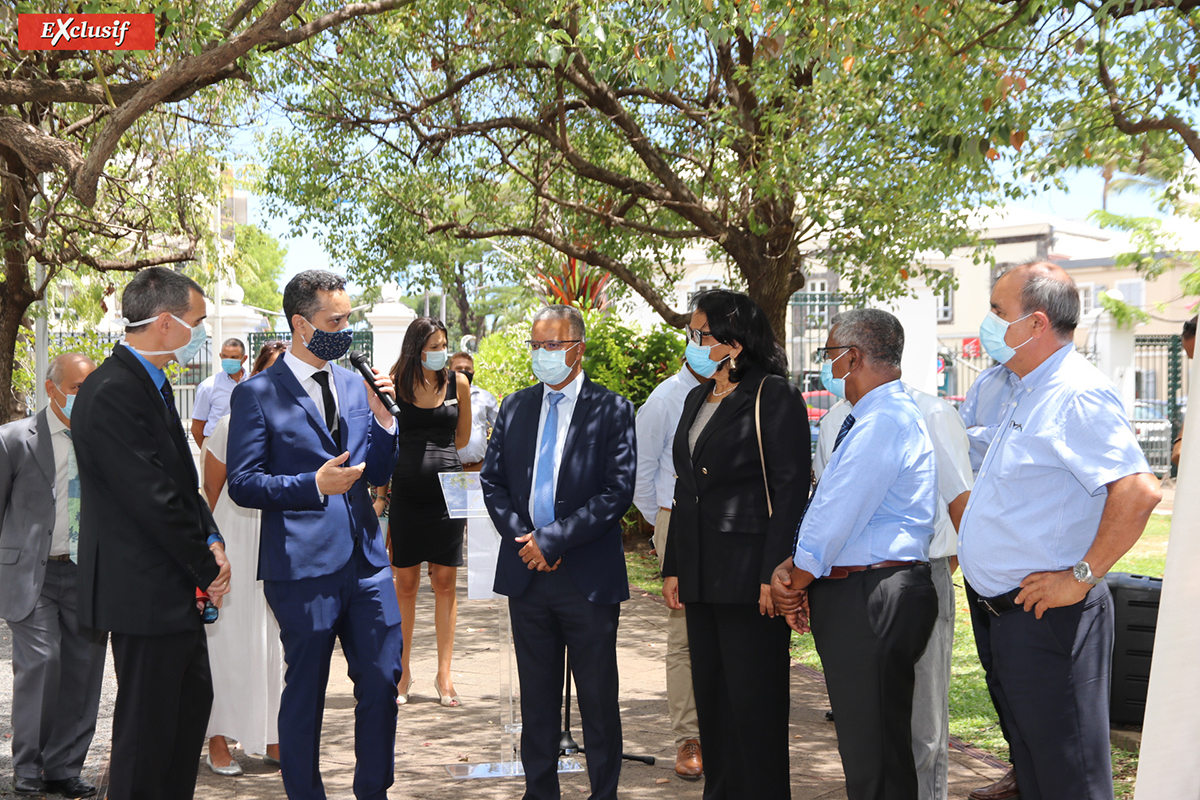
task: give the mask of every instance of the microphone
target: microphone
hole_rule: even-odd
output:
[[[356,350],[349,353],[349,361],[363,376],[367,383],[383,403],[388,412],[398,418],[401,413],[394,399],[379,389],[375,384],[376,377],[364,351]]]

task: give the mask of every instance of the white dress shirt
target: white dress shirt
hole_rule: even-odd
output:
[[[943,558],[955,555],[957,551],[957,534],[949,514],[948,505],[964,492],[971,490],[974,482],[966,428],[957,411],[946,401],[904,384],[904,389],[915,401],[925,423],[933,445],[938,478],[939,499],[935,520],[935,533],[930,545],[929,558]],[[812,464],[818,480],[827,464],[839,427],[852,409],[850,402],[840,401],[821,420],[816,453]]]
[[[284,362],[291,370],[299,382],[301,386],[312,400],[318,413],[318,418],[325,418],[323,391],[321,385],[312,376],[318,372],[325,372],[330,375],[328,384],[334,400],[335,410],[340,409],[336,384],[333,378],[331,365],[327,362],[320,368],[315,367],[301,360],[289,350],[284,352]],[[335,416],[335,420],[340,418],[340,410]]]
[[[69,555],[69,509],[68,472],[69,450],[73,445],[68,429],[51,408],[47,408],[46,415],[50,432],[55,468],[55,480],[53,490],[55,506],[54,523],[49,556]]]
[[[673,443],[687,394],[701,382],[686,368],[665,380],[655,388],[637,413],[636,422],[637,449],[638,453],[634,500],[635,504],[646,520],[653,523],[659,508],[671,508],[676,480],[673,457]]]
[[[573,413],[584,378],[582,369],[575,379],[559,390],[555,390],[546,384],[542,384],[543,394],[535,443],[535,458],[532,472],[534,484],[531,488],[528,508],[531,520],[535,516],[534,505],[538,490],[536,485],[543,432],[550,404],[547,398],[551,392],[558,391],[563,394],[563,399],[557,404],[557,436],[555,445],[553,478],[556,496],[562,456]]]
[[[192,412],[192,419],[205,421],[203,436],[210,436],[221,418],[229,413],[231,392],[240,383],[222,369],[200,383],[197,387]],[[243,379],[247,376],[243,366]]]
[[[471,413],[471,432],[469,441],[466,446],[457,451],[464,466],[481,462],[486,454],[487,445],[491,430],[498,416],[499,406],[494,396],[485,389],[472,385],[470,389]]]

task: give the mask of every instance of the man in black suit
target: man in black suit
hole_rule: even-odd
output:
[[[520,685],[523,726],[521,744],[527,800],[557,800],[560,795],[557,767],[562,719],[565,649],[577,688],[593,800],[615,799],[622,753],[616,642],[620,603],[629,597],[620,521],[632,503],[636,466],[634,412],[630,401],[594,384],[581,371],[585,334],[583,318],[573,307],[554,305],[536,314],[530,342],[534,375],[543,383],[512,394],[503,402],[480,475],[486,503],[503,543],[498,556],[494,591],[508,596]]]
[[[196,590],[202,587],[216,604],[228,589],[230,571],[214,521],[199,493],[195,466],[163,367],[173,360],[186,365],[204,343],[205,299],[196,282],[167,268],[150,268],[137,273],[122,295],[127,340],[91,375],[78,394],[72,420],[81,491],[78,594],[82,624],[110,633],[119,688],[115,704],[108,797],[114,800],[192,798],[212,696],[206,641]]]

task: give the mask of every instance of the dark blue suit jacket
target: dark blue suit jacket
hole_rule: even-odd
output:
[[[227,466],[229,497],[240,506],[262,509],[258,578],[264,580],[292,580],[334,574],[351,559],[355,539],[361,541],[364,555],[373,566],[383,568],[389,564],[382,533],[369,496],[368,485],[383,486],[391,479],[398,455],[396,435],[386,433],[374,419],[361,376],[333,364],[343,448],[338,451],[321,414],[281,356],[269,370],[239,384],[232,393]],[[316,471],[328,460],[344,451],[349,451],[348,465],[367,463],[362,477],[344,494],[321,497],[316,487]]]
[[[503,401],[480,475],[486,504],[502,541],[497,563],[494,591],[512,597],[522,595],[534,574],[521,559],[515,538],[532,532],[548,564],[554,564],[561,556],[563,568],[590,602],[607,604],[621,602],[629,597],[620,521],[632,504],[636,466],[636,448],[633,406],[627,399],[597,385],[585,376],[575,406],[563,451],[555,497],[556,521],[535,531],[529,513],[537,435],[544,389],[542,384],[512,394]]]

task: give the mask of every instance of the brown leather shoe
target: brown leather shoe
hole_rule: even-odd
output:
[[[1019,798],[1019,789],[1015,773],[1015,768],[1010,767],[1009,771],[998,781],[988,786],[973,791],[967,796],[972,800],[1009,800],[1013,798]]]
[[[699,779],[703,773],[701,750],[700,742],[695,739],[688,739],[679,747],[675,764],[675,772],[679,777],[690,780]]]

